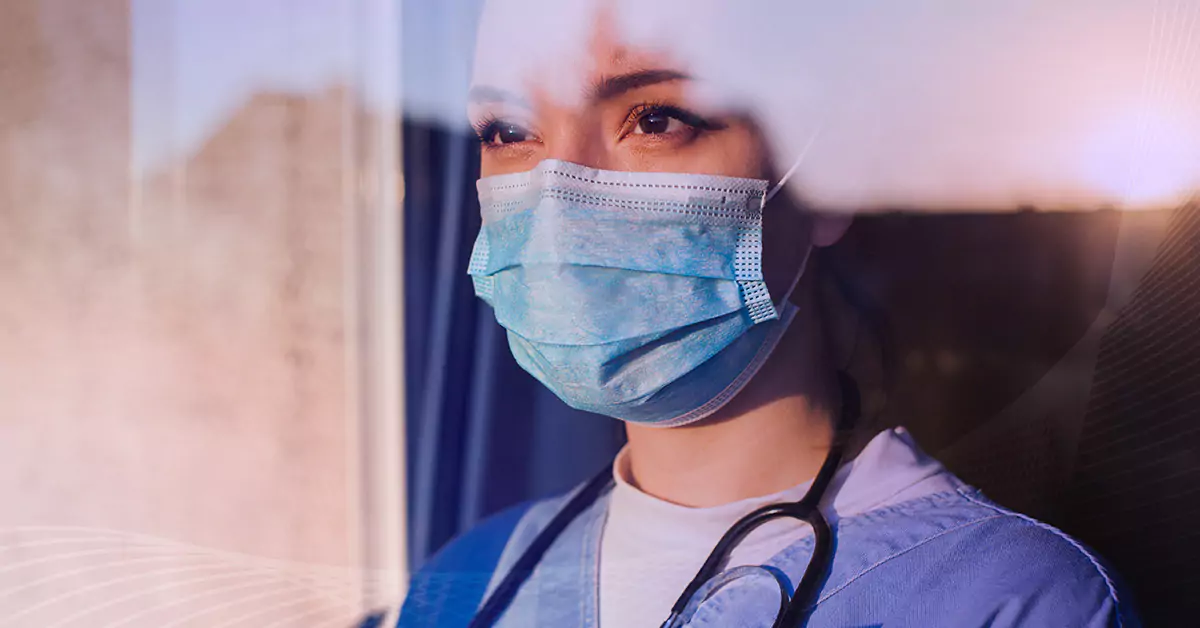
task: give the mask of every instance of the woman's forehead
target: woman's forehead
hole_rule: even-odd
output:
[[[707,21],[702,18],[707,7],[716,5],[708,0],[666,0],[641,4],[630,0],[488,0],[479,25],[473,79],[473,85],[493,87],[528,97],[530,91],[536,91],[559,102],[569,102],[586,94],[596,81],[604,77],[649,69],[689,72],[685,51],[679,45],[681,29],[695,31]],[[681,11],[686,11],[687,20],[681,20]]]

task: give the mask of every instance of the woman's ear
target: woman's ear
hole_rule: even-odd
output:
[[[816,214],[813,219],[811,240],[813,245],[817,247],[827,247],[833,245],[841,239],[853,221],[853,216],[848,213],[840,213],[836,214],[829,213],[825,214]]]

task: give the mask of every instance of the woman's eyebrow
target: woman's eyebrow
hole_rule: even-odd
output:
[[[588,92],[588,100],[593,101],[602,101],[610,99],[632,90],[660,83],[678,80],[687,80],[691,78],[688,74],[674,70],[660,69],[648,69],[620,75],[604,77],[595,82]]]
[[[510,91],[496,87],[485,85],[476,85],[471,87],[468,93],[468,98],[470,102],[478,104],[506,103],[515,105],[529,109],[533,108],[528,101],[522,97]]]
[[[676,70],[660,69],[646,69],[619,75],[602,77],[593,83],[586,93],[587,101],[598,102],[608,100],[635,89],[666,82],[691,79],[690,75]],[[513,92],[489,85],[473,85],[468,92],[468,101],[478,104],[509,103],[526,108],[533,108],[528,100]]]

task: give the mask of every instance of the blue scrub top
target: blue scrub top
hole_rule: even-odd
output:
[[[894,626],[965,628],[988,626],[1082,627],[1139,626],[1130,598],[1113,572],[1084,546],[1051,526],[997,506],[972,487],[962,486],[838,520],[833,525],[835,549],[831,568],[806,625],[810,628]],[[488,591],[566,501],[562,497],[510,509],[490,518],[443,549],[413,579],[398,624],[399,628],[467,626]],[[496,625],[504,627],[598,627],[599,547],[608,497],[603,497],[575,519],[550,549]],[[763,566],[736,567],[723,572],[698,591],[684,616],[688,627],[771,627],[778,612],[781,594],[794,588],[808,563],[812,547],[811,534],[781,551]]]

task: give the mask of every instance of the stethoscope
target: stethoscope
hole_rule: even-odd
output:
[[[813,606],[811,602],[828,572],[832,559],[832,530],[818,507],[843,457],[845,443],[841,435],[847,432],[859,418],[860,404],[858,389],[853,379],[839,370],[838,377],[842,400],[841,414],[833,443],[812,485],[801,500],[767,505],[755,510],[734,523],[718,542],[700,569],[676,601],[661,628],[676,628],[689,602],[701,587],[716,575],[734,547],[756,528],[771,520],[788,517],[806,522],[814,531],[814,545],[811,558],[795,591],[790,597],[783,595],[773,628],[781,628],[799,626]],[[579,490],[536,537],[484,603],[470,623],[468,628],[483,628],[492,626],[508,607],[545,553],[568,526],[600,498],[612,485],[612,470],[607,466]]]

